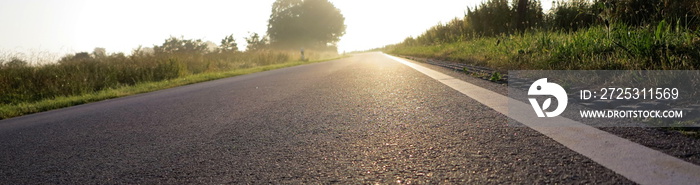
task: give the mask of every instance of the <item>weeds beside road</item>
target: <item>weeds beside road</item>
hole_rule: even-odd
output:
[[[37,65],[33,65],[18,59],[14,59],[0,63],[0,119],[2,119],[54,109],[157,90],[216,79],[263,71],[321,61],[325,59],[335,58],[339,56],[332,52],[306,52],[306,58],[312,62],[300,61],[300,54],[294,51],[258,51],[254,52],[208,53],[161,53],[152,54],[136,53],[130,56],[119,54],[104,56],[92,54],[82,53],[65,57],[56,63]]]
[[[475,7],[469,7],[464,16],[445,23],[439,23],[417,37],[408,37],[403,42],[382,48],[386,53],[427,58],[433,58],[464,62],[503,70],[670,70],[700,70],[700,2],[692,0],[656,1],[635,0],[615,1],[591,0],[556,0],[549,11],[543,11],[540,0],[520,0],[516,1],[498,0],[488,0]]]
[[[615,25],[610,29],[603,26],[598,26],[570,33],[561,31],[533,31],[518,35],[505,35],[493,37],[482,37],[466,41],[429,45],[410,45],[404,44],[387,47],[386,52],[393,54],[460,61],[476,64],[501,70],[554,69],[582,70],[605,69],[623,70],[636,69],[700,69],[700,38],[696,33],[679,28],[672,28],[662,22],[657,28],[633,28],[622,25]]]

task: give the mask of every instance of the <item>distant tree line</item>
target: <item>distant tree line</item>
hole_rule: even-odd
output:
[[[271,15],[268,21],[267,34],[252,33],[244,39],[247,43],[246,51],[255,51],[271,49],[274,50],[298,50],[303,48],[320,51],[337,51],[337,43],[345,33],[346,26],[344,23],[345,18],[337,8],[332,3],[327,0],[278,0],[273,3]],[[206,43],[200,40],[188,40],[183,38],[171,37],[162,45],[153,47],[155,53],[170,53],[187,52],[204,53],[211,52]],[[234,52],[239,51],[232,34],[222,39],[218,49],[211,51],[222,52]]]
[[[654,27],[663,21],[671,26],[691,30],[697,30],[700,23],[700,1],[693,0],[555,0],[551,10],[546,13],[542,11],[541,0],[489,0],[473,8],[467,8],[464,17],[454,19],[446,23],[441,23],[429,29],[423,34],[415,38],[409,37],[402,43],[409,45],[424,45],[463,41],[479,37],[515,34],[523,33],[529,30],[573,31],[597,25],[608,26],[612,24],[622,24],[634,27]]]
[[[232,34],[224,37],[218,46],[214,43],[202,41],[201,39],[186,39],[182,37],[171,37],[165,40],[163,44],[154,46],[152,52],[156,54],[175,54],[179,53],[196,54],[219,53],[234,53],[241,52],[238,47],[238,45],[233,35]],[[267,39],[262,37],[257,33],[251,33],[249,37],[244,37],[247,43],[246,52],[251,51],[250,52],[262,50],[267,48],[268,43]],[[141,48],[137,48],[134,52],[145,52]]]

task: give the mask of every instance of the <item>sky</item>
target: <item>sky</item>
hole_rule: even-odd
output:
[[[265,34],[273,0],[205,0],[191,1],[167,0],[1,0],[0,5],[0,52],[42,52],[60,55],[84,51],[91,52],[96,47],[106,48],[108,53],[123,52],[128,54],[138,46],[150,47],[162,44],[165,39],[172,36],[211,41],[218,44],[225,36],[233,34],[241,49],[245,47],[245,37],[252,32]],[[403,41],[406,37],[419,35],[432,26],[440,22],[446,22],[456,17],[462,17],[467,8],[480,4],[482,0],[427,0],[423,1],[407,0],[329,0],[345,15],[346,32],[338,44],[339,52],[371,49]],[[546,0],[542,2],[545,10],[552,5]]]

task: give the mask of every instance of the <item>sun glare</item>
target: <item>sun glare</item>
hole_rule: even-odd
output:
[[[4,34],[0,34],[0,47],[4,50],[31,49],[43,49],[53,51],[66,51],[72,52],[89,51],[96,47],[107,48],[108,52],[129,52],[140,45],[147,47],[161,43],[170,36],[181,36],[192,39],[200,39],[217,43],[225,36],[233,34],[239,45],[246,46],[244,37],[254,33],[265,34],[271,7],[274,0],[236,1],[209,0],[193,2],[189,1],[139,1],[135,0],[115,1],[95,1],[71,0],[58,2],[46,0],[0,2],[0,24],[7,25],[10,29],[3,30]],[[439,22],[446,22],[456,17],[462,17],[467,7],[474,7],[482,1],[446,0],[416,1],[377,0],[330,0],[346,18],[347,31],[338,44],[339,52],[371,49],[400,42],[408,36],[416,36]],[[549,3],[543,2],[546,10]]]

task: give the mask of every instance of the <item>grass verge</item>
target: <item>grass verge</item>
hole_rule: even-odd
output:
[[[642,28],[636,28],[618,24],[612,25],[610,29],[603,26],[597,26],[573,32],[553,31],[538,31],[528,32],[521,35],[504,35],[492,37],[481,37],[464,41],[426,45],[410,44],[399,44],[384,48],[385,52],[393,54],[429,58],[434,58],[469,63],[488,67],[500,70],[641,70],[677,70],[700,69],[700,32],[695,32],[682,28],[672,27],[663,22],[657,26]]]
[[[196,74],[178,78],[163,81],[139,83],[134,85],[105,89],[92,93],[70,96],[61,96],[54,98],[33,102],[14,104],[4,104],[0,105],[0,119],[4,119],[40,112],[67,107],[114,98],[155,91],[175,87],[202,82],[241,75],[271,70],[301,65],[340,59],[338,58],[312,61],[295,61],[268,65],[242,69],[238,69],[222,72],[216,72]]]

